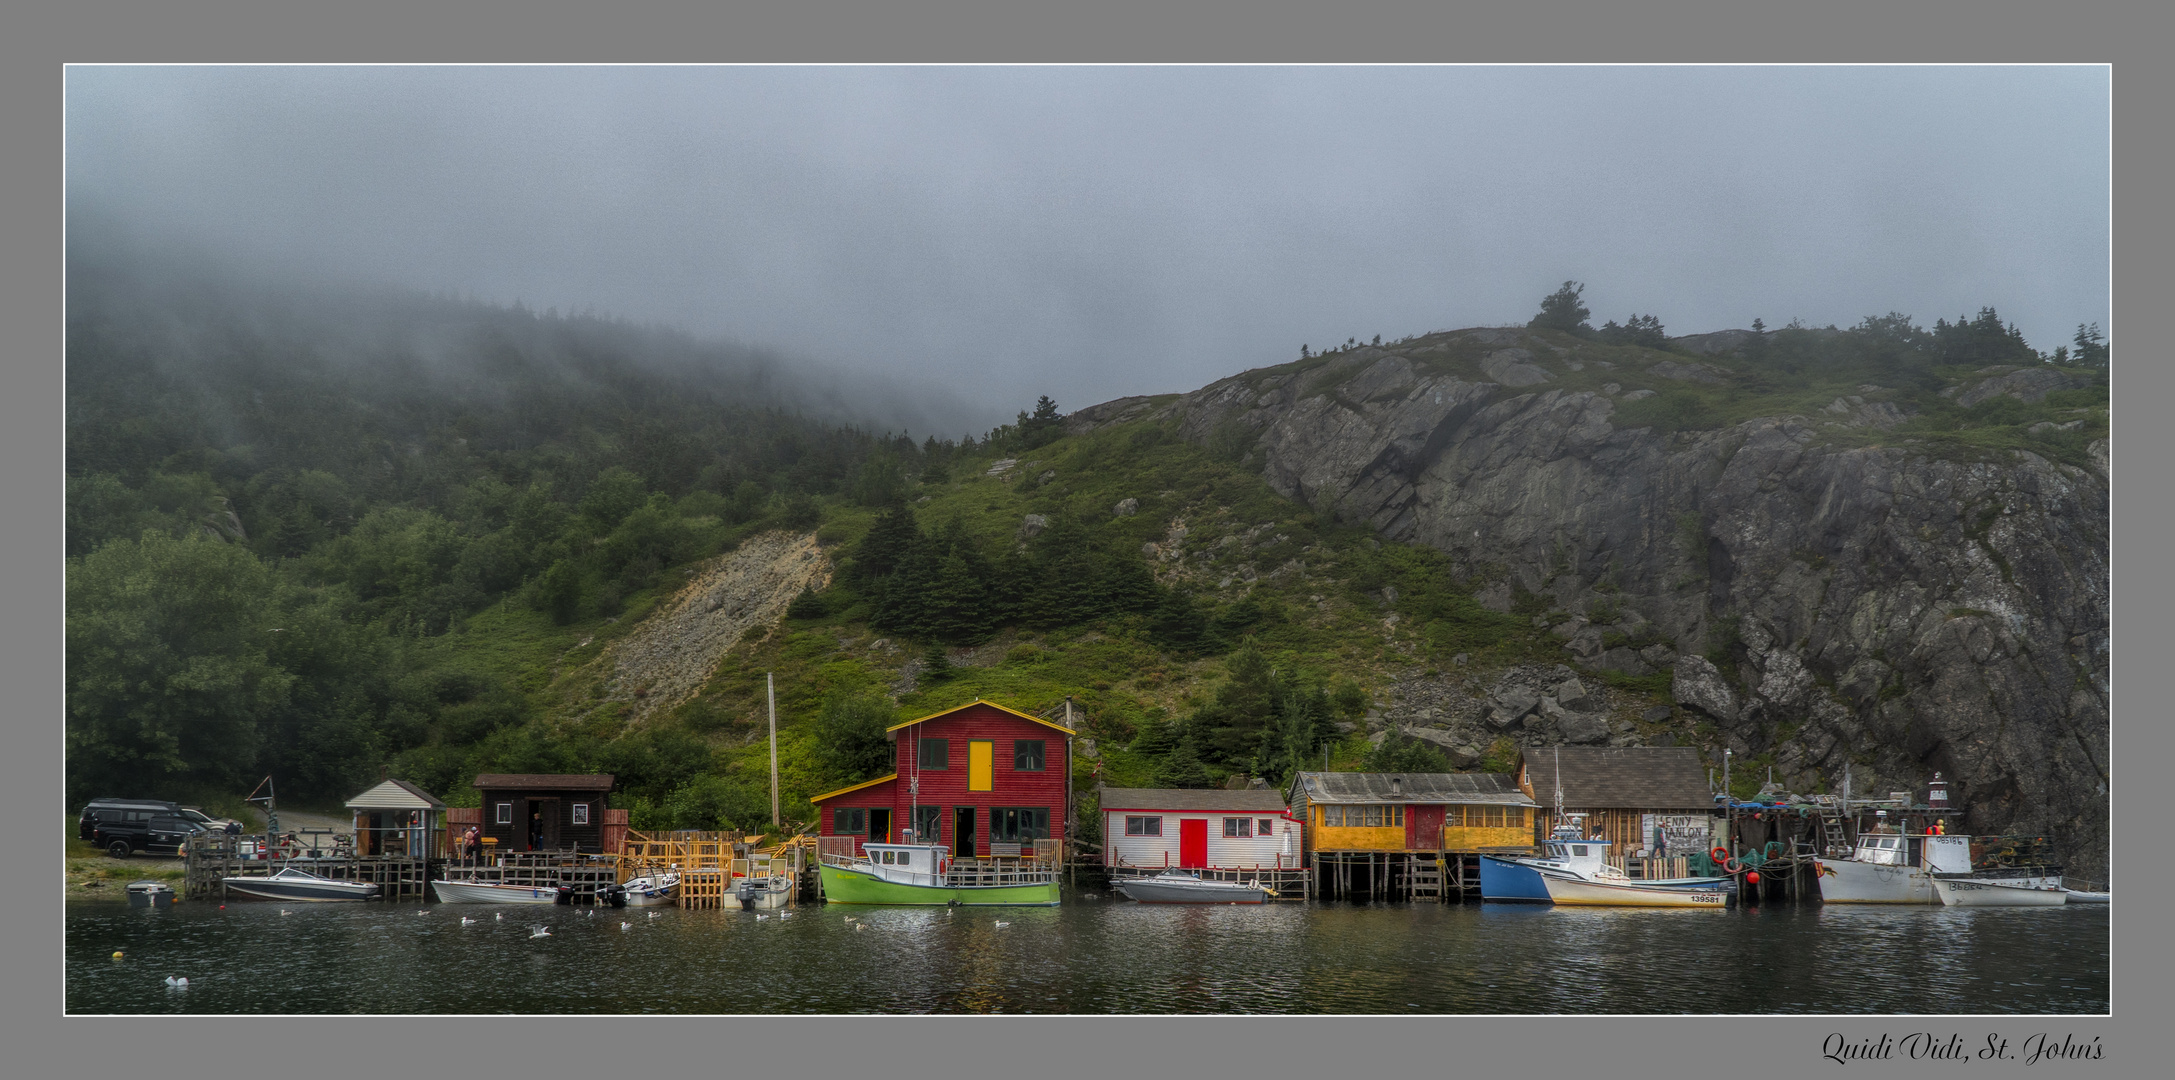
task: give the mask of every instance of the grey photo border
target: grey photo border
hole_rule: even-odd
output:
[[[2124,122],[2114,177],[2146,192],[2165,167],[2164,83],[2144,52],[2167,39],[2167,20],[2140,3],[2075,5],[1989,14],[1960,0],[1902,6],[1854,3],[1761,12],[1723,3],[1576,3],[1471,12],[1411,1],[1294,7],[1221,0],[1184,4],[814,3],[787,7],[666,2],[605,7],[487,0],[449,5],[398,1],[333,10],[272,3],[90,3],[15,14],[0,73],[11,150],[0,165],[7,229],[0,303],[7,327],[6,461],[17,513],[7,518],[8,753],[0,756],[7,805],[28,810],[59,800],[62,582],[58,568],[62,451],[60,122],[63,64],[134,62],[1317,62],[1327,63],[2106,62],[2120,70]],[[477,1068],[489,1075],[585,1076],[630,1065],[725,1075],[796,1067],[821,1074],[942,1060],[964,1073],[1009,1072],[1003,1061],[1062,1076],[1144,1067],[1155,1073],[1321,1075],[1357,1069],[1444,1073],[1501,1069],[1542,1076],[1590,1066],[1673,1076],[1754,1070],[1784,1076],[1836,1071],[1817,1051],[1825,1034],[2055,1030],[2106,1041],[2109,1058],[2063,1071],[2132,1075],[2149,1059],[2168,950],[2149,929],[2168,869],[2125,867],[2131,935],[2115,955],[2114,1015],[2103,1019],[1610,1017],[1588,1018],[1290,1017],[854,1018],[850,1038],[819,1018],[602,1017],[575,1029],[553,1018],[370,1018],[368,1029],[327,1018],[304,1025],[133,1017],[119,1039],[97,1018],[63,1016],[57,935],[31,921],[61,914],[40,904],[12,913],[0,942],[9,973],[0,1024],[22,1075],[117,1075],[208,1068],[244,1075],[279,1075],[301,1062],[333,1076],[382,1074],[384,1066],[325,1051],[349,1039],[397,1046],[413,1067]],[[2153,537],[2167,535],[2167,500],[2134,497],[2155,470],[2143,470],[2115,523],[2117,626],[2140,628],[2168,589],[2150,569]],[[2114,234],[2114,306],[2138,310],[2168,294],[2164,218],[2132,202]],[[2123,762],[2167,762],[2167,730],[2133,720],[2116,727]],[[2167,371],[2119,367],[2116,385],[2123,402],[2163,399]],[[2146,425],[2122,438],[2120,461],[2155,461],[2167,434]],[[2117,668],[2150,663],[2151,643],[2116,633]],[[1975,1075],[2030,1075],[2023,1067],[1977,1066]],[[1843,1071],[1890,1076],[1891,1069],[1864,1065]],[[2118,812],[2117,837],[2137,835]]]

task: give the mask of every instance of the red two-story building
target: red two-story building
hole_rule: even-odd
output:
[[[892,774],[813,797],[822,837],[852,836],[856,855],[863,841],[944,843],[956,857],[986,857],[994,853],[1033,855],[1035,840],[1060,840],[1070,833],[1070,728],[992,702],[976,701],[888,728],[887,735],[895,744]]]

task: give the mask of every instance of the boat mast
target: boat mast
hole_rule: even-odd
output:
[[[1564,820],[1564,801],[1560,778],[1560,746],[1554,749],[1554,764],[1555,778],[1554,795],[1556,827],[1560,827]]]

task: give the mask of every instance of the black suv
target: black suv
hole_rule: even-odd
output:
[[[124,858],[137,851],[153,854],[178,854],[189,836],[205,831],[203,827],[188,819],[176,804],[166,801],[101,799],[86,805],[79,824],[79,833],[83,839],[103,848],[115,858]]]

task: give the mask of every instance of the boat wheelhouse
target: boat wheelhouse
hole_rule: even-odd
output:
[[[1969,836],[1940,834],[1910,834],[1899,832],[1870,832],[1859,835],[1852,853],[1845,859],[1814,858],[1822,901],[1831,903],[1941,904],[1931,878],[1936,873],[1969,874],[1972,868]]]

